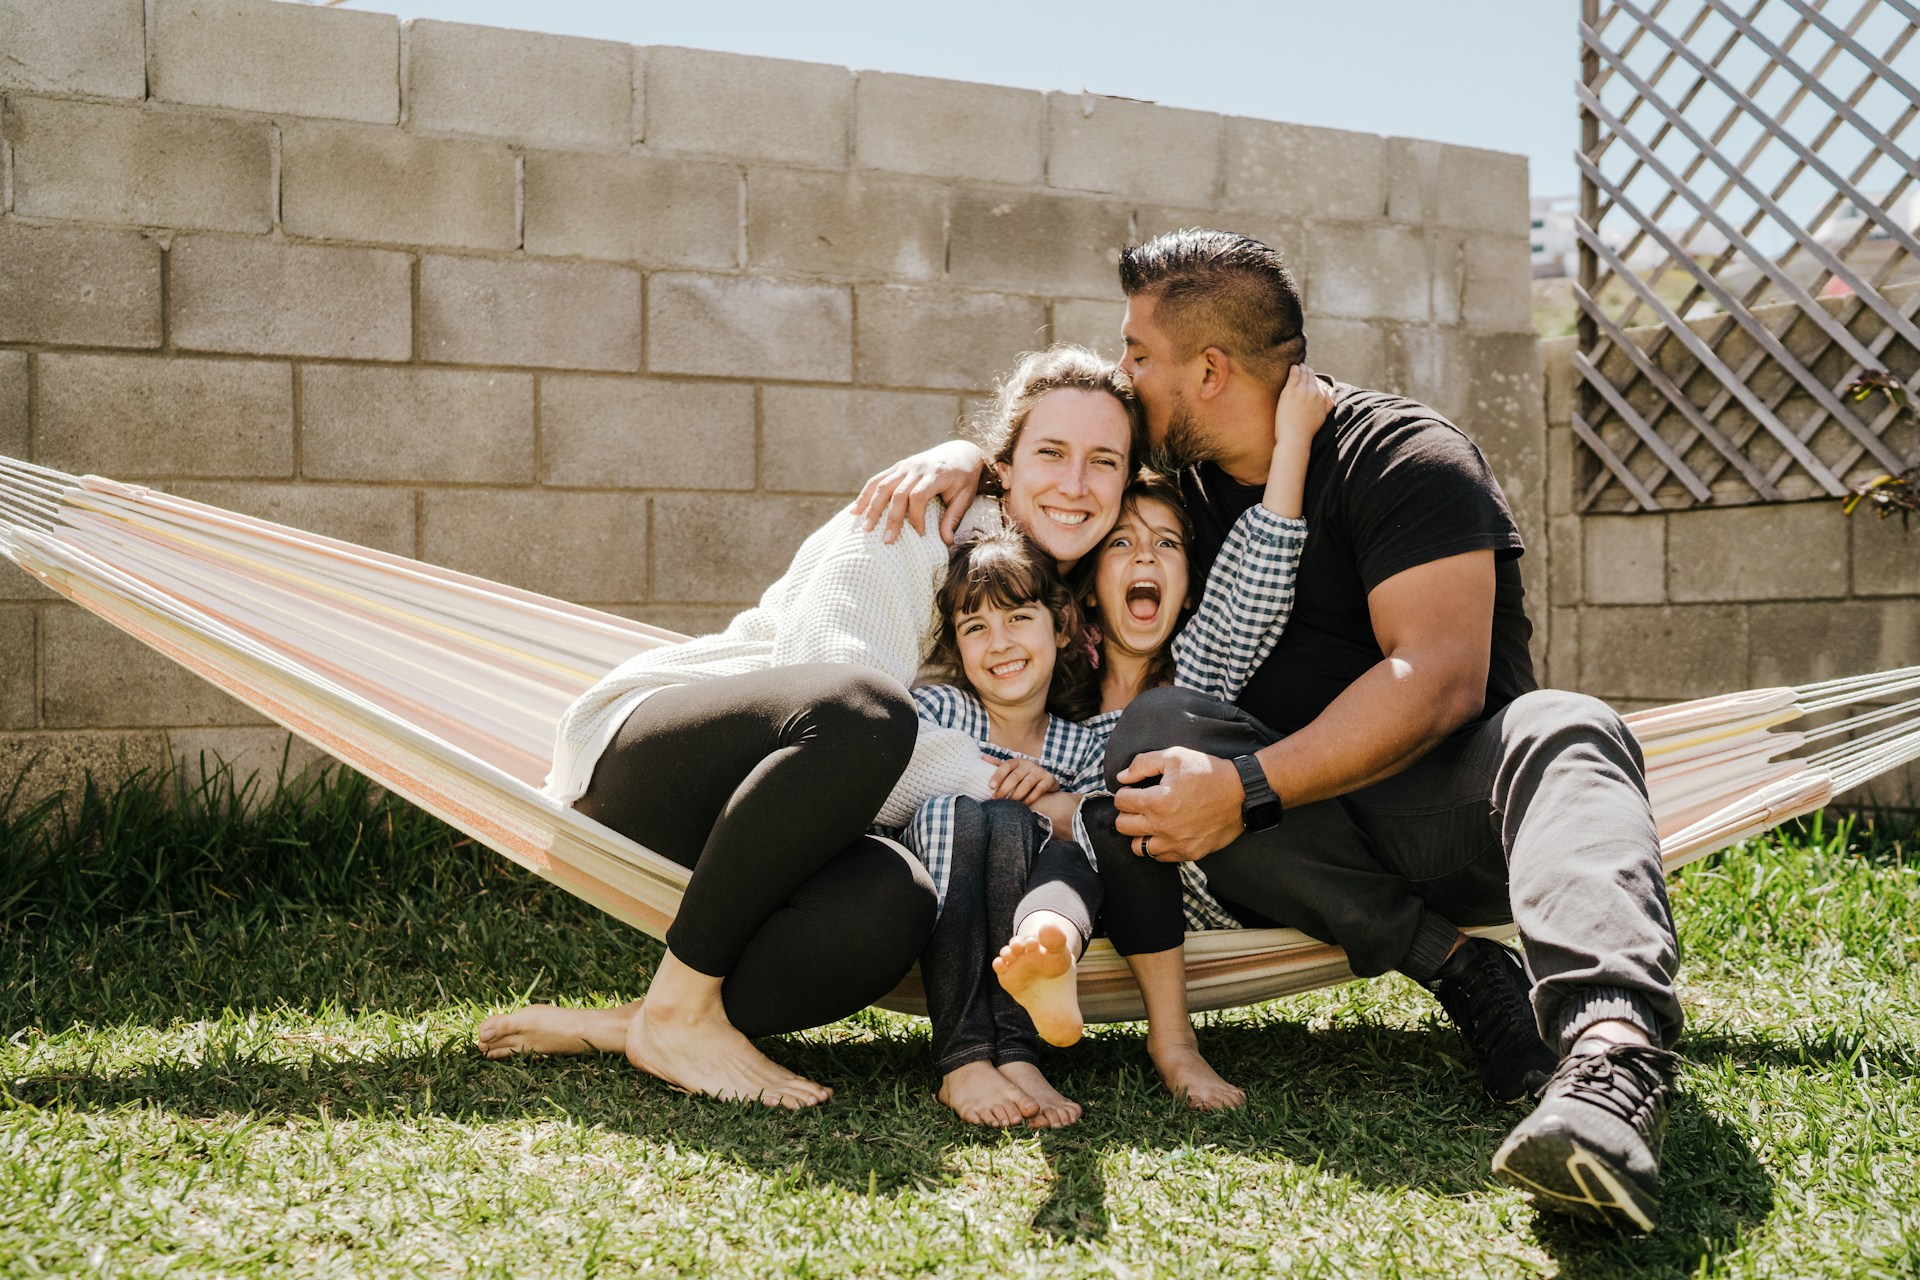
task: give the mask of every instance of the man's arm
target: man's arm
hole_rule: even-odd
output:
[[[1482,711],[1489,669],[1495,589],[1494,552],[1485,550],[1453,556],[1405,570],[1374,587],[1368,598],[1372,625],[1384,658],[1347,688],[1304,729],[1262,750],[1258,757],[1271,785],[1287,807],[1296,807],[1356,790],[1403,770]],[[1182,747],[1140,754],[1118,777],[1123,784],[1159,775],[1161,782],[1151,787],[1124,787],[1116,796],[1119,831],[1132,836],[1149,835],[1155,860],[1193,860],[1225,846],[1240,835],[1244,788],[1232,763]]]

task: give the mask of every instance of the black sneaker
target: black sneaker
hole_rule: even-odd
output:
[[[1642,1045],[1613,1045],[1600,1052],[1567,1057],[1553,1075],[1536,1110],[1514,1129],[1493,1157],[1492,1170],[1496,1177],[1533,1195],[1537,1207],[1612,1226],[1651,1233],[1658,1220],[1659,1152],[1678,1056],[1670,1052]]]
[[[1513,950],[1485,938],[1467,937],[1425,986],[1436,996],[1466,1040],[1481,1066],[1483,1087],[1495,1101],[1516,1102],[1535,1095],[1553,1074],[1559,1059],[1541,1040],[1529,999],[1529,985],[1520,960]]]

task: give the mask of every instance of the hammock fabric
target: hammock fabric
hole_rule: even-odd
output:
[[[683,638],[667,631],[437,567],[97,477],[77,478],[0,456],[0,551],[51,588],[152,646],[335,757],[546,879],[654,937],[664,936],[688,877],[687,870],[541,795],[555,722],[579,693],[635,651]],[[1834,795],[1920,756],[1920,666],[1814,685],[1754,690],[1636,713],[1626,718],[1645,749],[1665,865],[1671,869],[1823,806]],[[1197,1010],[1238,1006],[1351,979],[1342,951],[1284,928],[1190,933],[1186,951],[1191,1004]],[[1145,1013],[1126,966],[1104,941],[1094,942],[1079,969],[1083,1009],[1095,1022],[1138,1019]],[[910,975],[881,1005],[924,1014],[917,973]],[[1816,729],[1785,728],[1808,716],[1857,705],[1865,709]]]

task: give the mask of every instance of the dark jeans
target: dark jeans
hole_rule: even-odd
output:
[[[1216,896],[1251,921],[1282,923],[1345,948],[1355,973],[1365,977],[1395,969],[1422,980],[1439,968],[1460,927],[1516,922],[1524,944],[1542,1036],[1562,1052],[1588,1023],[1615,1016],[1639,1023],[1661,1043],[1672,1043],[1684,1020],[1671,986],[1678,953],[1638,745],[1612,708],[1582,695],[1544,689],[1524,695],[1483,722],[1465,728],[1398,775],[1330,801],[1288,809],[1278,829],[1245,835],[1200,863]],[[1173,687],[1143,693],[1117,724],[1108,751],[1110,776],[1142,751],[1182,745],[1225,759],[1257,750],[1280,736],[1233,705]],[[1115,829],[1111,800],[1087,811],[1087,825],[1103,862],[1132,856],[1129,840]]]
[[[703,974],[724,978],[722,993],[728,1019],[747,1036],[769,1035],[822,1025],[862,1009],[891,990],[910,967],[934,928],[934,886],[917,858],[863,834],[910,759],[918,723],[906,693],[879,676],[851,665],[813,663],[668,687],[648,697],[626,721],[601,759],[576,809],[693,871],[665,942],[676,957]]]
[[[1032,811],[1019,802],[1006,800],[979,802],[963,797],[955,801],[953,855],[945,904],[920,962],[932,1033],[934,1071],[941,1077],[970,1062],[986,1060],[999,1064],[1038,1061],[1037,1036],[1028,1014],[1001,987],[990,963],[1011,937],[1016,923],[1038,909],[1054,910],[1074,922],[1083,941],[1091,935],[1091,920],[1100,905],[1100,882],[1080,847],[1071,841],[1046,838]]]

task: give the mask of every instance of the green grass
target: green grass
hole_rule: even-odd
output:
[[[1057,1081],[1089,1106],[1082,1124],[1056,1134],[980,1132],[956,1122],[930,1097],[924,1024],[877,1012],[773,1045],[775,1055],[838,1088],[819,1110],[794,1115],[678,1097],[612,1058],[485,1063],[469,1047],[478,1020],[531,996],[595,1004],[642,992],[658,948],[346,775],[244,809],[228,784],[167,804],[145,783],[94,796],[73,815],[49,808],[0,819],[0,1275],[796,1275],[1913,1276],[1920,1266],[1920,857],[1897,828],[1817,824],[1682,871],[1673,891],[1687,952],[1688,1064],[1667,1140],[1666,1224],[1650,1239],[1623,1238],[1536,1213],[1487,1177],[1488,1155],[1518,1114],[1480,1099],[1461,1045],[1412,984],[1389,978],[1209,1019],[1203,1043],[1251,1099],[1243,1114],[1189,1116],[1150,1080],[1137,1025],[1104,1029],[1051,1063]]]

